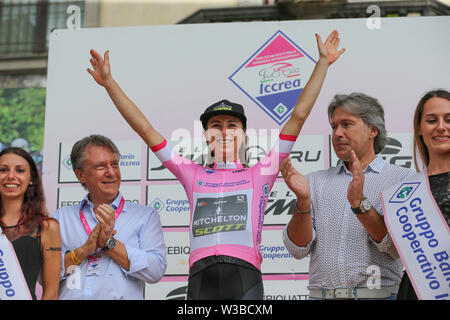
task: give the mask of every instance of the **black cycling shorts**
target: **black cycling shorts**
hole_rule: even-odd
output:
[[[263,285],[261,272],[256,267],[245,261],[237,258],[226,256],[211,256],[202,259],[194,263],[190,270],[190,274],[188,282],[187,300],[263,300]]]

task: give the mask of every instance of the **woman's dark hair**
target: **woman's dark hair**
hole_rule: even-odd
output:
[[[32,231],[29,229],[38,225],[42,225],[43,221],[50,219],[47,214],[42,182],[38,169],[33,159],[30,154],[21,148],[15,147],[9,147],[0,152],[0,159],[3,155],[10,154],[15,154],[25,159],[29,165],[30,169],[30,181],[31,183],[28,187],[25,193],[21,209],[21,215],[18,222],[17,228],[25,227],[25,231]],[[0,196],[0,217],[3,217],[3,204]],[[6,227],[0,222],[2,228]]]

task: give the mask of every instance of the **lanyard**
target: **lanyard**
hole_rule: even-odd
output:
[[[80,219],[86,232],[88,235],[89,236],[91,232],[91,230],[83,213],[80,207]],[[117,220],[123,209],[125,201],[123,197],[122,197],[120,201],[119,205],[116,211],[115,212],[115,220]]]

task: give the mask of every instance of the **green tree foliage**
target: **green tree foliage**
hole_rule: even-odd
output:
[[[32,151],[40,151],[43,145],[45,110],[45,97],[46,93],[45,88],[27,88],[23,89],[0,89],[0,142],[8,145],[16,138],[24,138],[30,142]]]

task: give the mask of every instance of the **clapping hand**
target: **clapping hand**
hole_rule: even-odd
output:
[[[106,245],[106,241],[114,236],[118,232],[114,230],[115,220],[115,211],[110,205],[104,204],[100,204],[95,212],[96,217],[99,222],[100,227],[100,232],[97,241],[97,245],[100,249]]]
[[[299,173],[293,166],[289,157],[283,161],[280,166],[280,170],[286,183],[290,190],[294,192],[299,200],[309,200],[310,194],[309,183],[305,176]]]
[[[363,190],[365,177],[363,171],[360,161],[353,150],[351,150],[350,155],[350,161],[347,162],[347,169],[353,174],[353,178],[349,185],[347,193],[347,197],[350,204],[353,209],[359,206],[360,202],[363,197]]]

